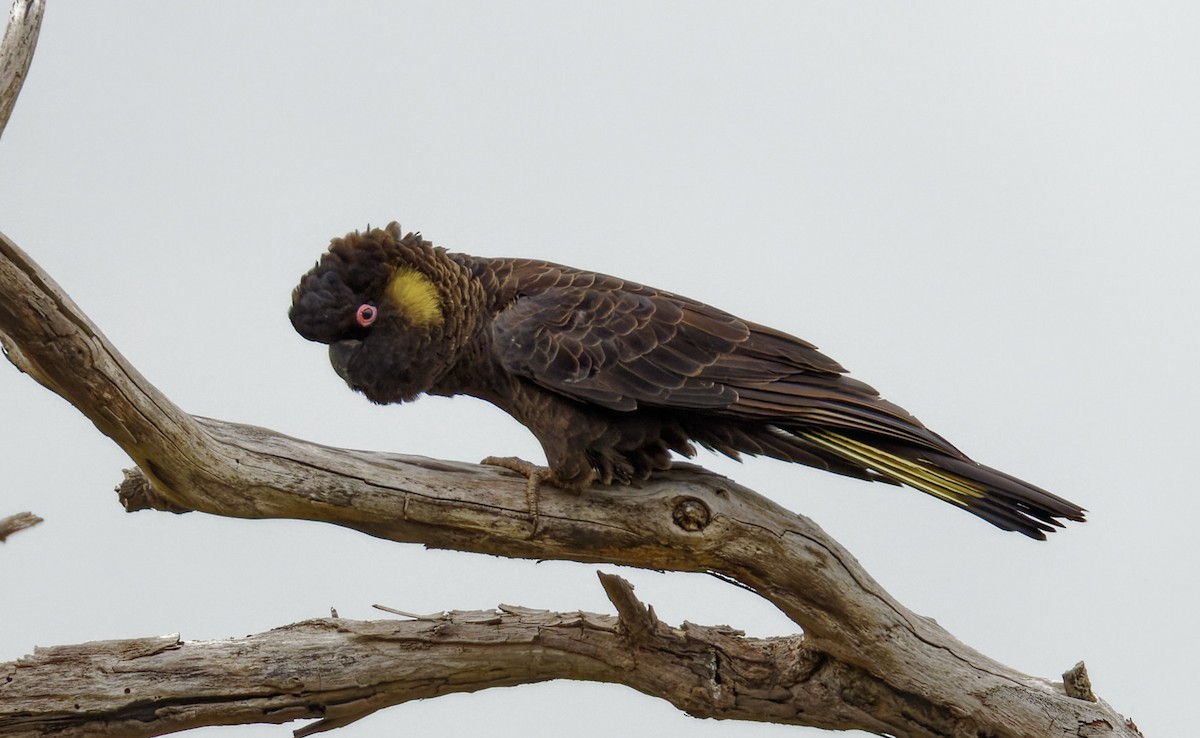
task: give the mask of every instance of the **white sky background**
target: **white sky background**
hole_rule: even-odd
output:
[[[327,444],[475,460],[489,454],[541,456],[530,435],[497,410],[466,397],[378,409],[343,387],[319,347],[295,336],[286,318],[291,287],[336,234],[394,219],[455,251],[550,258],[684,293],[808,338],[973,456],[1084,504],[1092,518],[1038,545],[918,494],[768,461],[700,461],[814,519],[850,548],[894,596],[985,653],[1028,673],[1051,678],[1085,658],[1097,691],[1153,738],[1184,732],[1196,658],[1195,453],[1200,299],[1200,5],[1193,3],[526,3],[505,9],[488,3],[89,3],[52,1],[31,72],[0,147],[0,227],[48,270],[150,381],[190,412],[265,426]],[[514,605],[611,612],[590,565],[518,562],[389,543],[320,524],[123,512],[112,491],[129,459],[66,403],[0,361],[0,516],[31,509],[48,521],[0,546],[0,661],[43,645],[179,632],[188,640],[239,636],[337,610],[343,617],[377,618],[372,602],[418,612]],[[662,736],[820,735],[816,730],[689,719],[666,704],[617,686],[558,683],[412,703],[377,714],[337,735]],[[761,636],[795,631],[789,622],[758,598],[707,577],[622,570],[666,622],[728,623]],[[196,730],[224,738],[289,735],[296,724]]]

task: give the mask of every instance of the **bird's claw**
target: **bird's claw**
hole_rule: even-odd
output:
[[[526,493],[526,500],[527,508],[534,520],[535,532],[538,519],[538,490],[544,482],[555,486],[558,482],[557,477],[549,467],[538,465],[518,457],[502,457],[488,456],[479,463],[484,465],[500,467],[518,473],[527,478]]]

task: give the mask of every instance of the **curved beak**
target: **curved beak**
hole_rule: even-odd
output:
[[[348,364],[360,345],[361,340],[348,339],[329,344],[329,358],[335,372],[353,389],[357,390],[348,375]]]

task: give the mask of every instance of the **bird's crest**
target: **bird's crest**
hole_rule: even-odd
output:
[[[387,294],[393,303],[412,324],[419,326],[427,326],[440,325],[444,320],[439,292],[431,280],[416,269],[402,266],[394,271],[387,285]]]

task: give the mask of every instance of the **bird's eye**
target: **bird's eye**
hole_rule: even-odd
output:
[[[376,306],[369,304],[360,305],[356,313],[356,320],[359,325],[365,328],[374,323],[378,315],[378,310]]]

